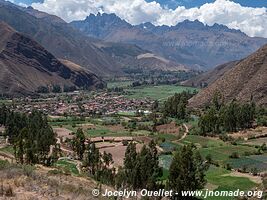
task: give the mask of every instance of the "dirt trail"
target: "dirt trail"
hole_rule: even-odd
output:
[[[184,135],[178,140],[177,141],[177,142],[181,141],[186,138],[186,137],[189,133],[189,129],[187,125],[184,123],[183,125],[185,129]]]

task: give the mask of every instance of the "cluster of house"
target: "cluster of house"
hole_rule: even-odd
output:
[[[30,112],[33,110],[39,110],[47,114],[54,116],[61,116],[65,115],[78,116],[88,116],[96,114],[107,114],[105,115],[113,114],[121,112],[136,112],[140,110],[146,111],[150,110],[153,102],[147,99],[128,99],[122,95],[118,95],[102,92],[104,93],[98,93],[94,95],[90,96],[81,96],[81,94],[76,94],[69,97],[68,96],[68,100],[60,99],[56,97],[47,99],[39,100],[38,101],[29,99],[22,101],[18,104],[16,104],[16,110],[19,111]]]

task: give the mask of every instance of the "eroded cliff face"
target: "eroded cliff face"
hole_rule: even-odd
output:
[[[5,23],[1,22],[0,25],[0,33],[2,36],[0,42],[0,64],[1,68],[0,75],[0,84],[1,94],[15,95],[28,94],[34,93],[38,87],[43,86],[54,85],[56,84],[62,86],[74,86],[78,88],[94,89],[105,87],[105,83],[101,80],[93,73],[80,67],[76,69],[66,62],[65,64],[60,61],[37,42],[30,38],[17,32]]]

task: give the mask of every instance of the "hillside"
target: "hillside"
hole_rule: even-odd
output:
[[[29,36],[34,39],[47,49],[50,52],[58,58],[69,60],[86,68],[98,75],[106,77],[106,76],[123,75],[122,68],[129,66],[134,67],[148,67],[155,66],[160,69],[169,70],[178,69],[178,70],[182,69],[180,64],[172,63],[172,65],[167,64],[157,59],[149,60],[138,60],[137,57],[141,54],[150,53],[150,51],[142,49],[134,45],[125,44],[118,41],[105,42],[99,39],[92,38],[87,36],[78,30],[69,25],[63,20],[56,16],[41,12],[30,7],[26,8],[20,7],[11,3],[0,0],[0,20],[2,20],[18,31]],[[134,50],[135,54],[131,54]]]
[[[0,1],[0,20],[1,20],[8,24],[17,31],[29,36],[34,39],[43,46],[50,52],[58,58],[69,60],[86,68],[99,75],[106,76],[122,73],[118,65],[115,60],[104,52],[97,48],[94,44],[97,40],[85,36],[81,33],[73,28],[62,20],[61,22],[58,18],[35,10],[22,8],[10,3],[4,1]]]
[[[90,178],[73,176],[56,168],[51,168],[40,166],[26,166],[11,164],[3,160],[0,155],[0,168],[1,190],[0,188],[1,195],[1,199],[14,199],[18,200],[35,199],[56,199],[65,200],[69,199],[82,200],[86,199],[89,200],[93,200],[97,198],[92,195],[92,191],[96,188],[98,188],[98,183]],[[113,189],[109,187],[102,184],[103,191],[106,189],[111,190]],[[100,196],[96,199],[104,200],[109,198],[107,198]]]
[[[198,21],[186,21],[179,23],[175,26],[170,27],[166,26],[155,26],[151,23],[147,23],[134,26],[121,19],[114,14],[100,14],[96,15],[91,14],[84,21],[75,21],[71,23],[72,26],[86,34],[106,41],[123,42],[137,45],[154,53],[168,59],[184,65],[190,66],[195,69],[202,69],[206,70],[218,65],[235,60],[239,60],[247,56],[255,51],[263,45],[267,43],[267,39],[261,38],[252,38],[237,30],[230,29],[225,26],[216,24],[212,26],[207,26]]]
[[[206,87],[211,84],[222,76],[229,70],[239,62],[240,61],[233,61],[228,63],[220,65],[213,69],[199,75],[188,80],[183,82],[182,85],[190,87],[195,87],[202,88]]]
[[[0,65],[1,69],[0,74],[0,88],[1,94],[10,95],[25,95],[34,93],[38,87],[51,85],[70,86],[75,86],[78,88],[86,88],[88,89],[103,88],[105,85],[97,76],[90,72],[81,68],[75,69],[69,64],[63,64],[44,48],[32,39],[17,32],[5,23],[0,22]]]
[[[101,50],[109,55],[115,59],[120,65],[122,69],[130,69],[137,70],[135,69],[148,70],[175,71],[187,71],[188,69],[187,67],[181,64],[174,62],[163,57],[155,54],[149,51],[143,49],[135,45],[126,44],[118,43],[108,43],[110,42],[102,43],[99,42],[95,44],[101,49]]]
[[[222,94],[225,102],[228,102],[235,99],[242,102],[248,102],[252,99],[256,104],[261,105],[267,105],[267,49],[267,44],[251,55],[241,61],[234,66],[229,70],[221,77],[199,93],[190,100],[190,107],[200,107],[209,104],[212,99],[213,94],[218,91]]]

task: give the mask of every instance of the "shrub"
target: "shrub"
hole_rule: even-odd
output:
[[[123,146],[128,146],[128,141],[127,140],[123,140],[122,142]]]
[[[228,170],[232,170],[232,166],[228,163],[227,163],[225,168]]]
[[[238,159],[240,157],[238,153],[237,152],[233,152],[229,157],[234,159]]]
[[[23,165],[22,167],[23,171],[23,174],[29,177],[30,176],[32,176],[34,172],[35,167],[30,165]]]
[[[251,169],[251,174],[252,172],[253,176],[257,176],[258,174],[258,169],[256,167]]]
[[[9,185],[5,192],[5,196],[8,197],[14,197],[15,196],[13,190],[11,186]]]

